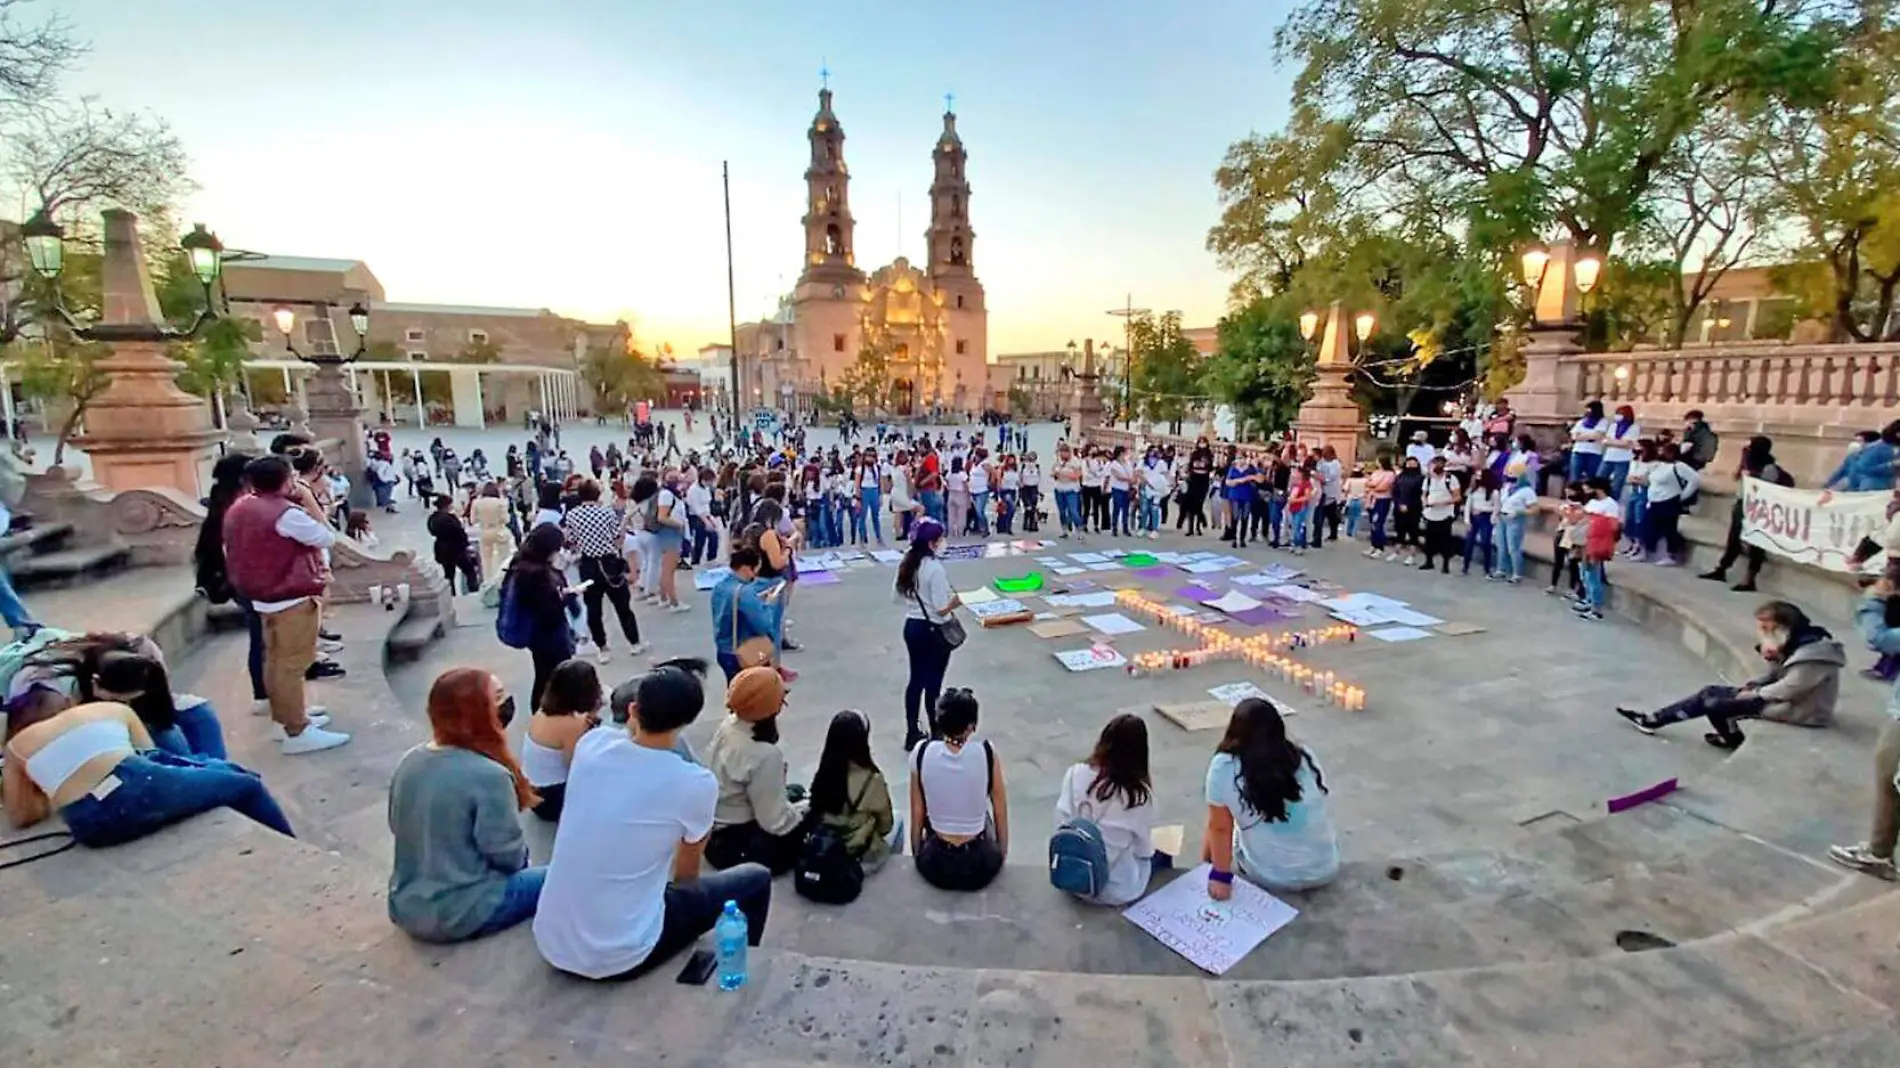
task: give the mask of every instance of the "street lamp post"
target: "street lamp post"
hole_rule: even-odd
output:
[[[294,340],[298,306],[313,309],[313,319],[330,322],[332,304],[323,301],[274,300],[271,315],[289,353],[314,368],[304,385],[307,424],[312,437],[320,441],[334,441],[325,454],[328,463],[344,473],[350,484],[350,504],[368,507],[374,499],[366,478],[367,460],[361,423],[362,406],[344,371],[366,353],[370,321],[369,308],[361,301],[354,302],[346,314],[357,337],[356,349],[347,356],[332,344],[329,351],[315,346],[308,354],[299,349]]]
[[[1523,344],[1524,378],[1505,395],[1520,425],[1544,446],[1554,444],[1582,404],[1581,377],[1574,367],[1566,368],[1565,361],[1583,353],[1583,298],[1598,286],[1604,266],[1602,254],[1565,239],[1548,245],[1532,244],[1519,253],[1518,271],[1531,300],[1530,321]]]
[[[1151,314],[1150,309],[1133,307],[1131,294],[1127,294],[1123,308],[1108,310],[1107,314],[1123,319],[1124,332],[1124,357],[1122,403],[1125,426],[1133,426],[1132,382],[1135,359],[1132,347],[1132,323],[1136,317]]]
[[[1315,447],[1332,446],[1348,471],[1352,468],[1366,420],[1357,402],[1351,397],[1352,354],[1344,305],[1335,301],[1324,315],[1310,310],[1299,317],[1301,335],[1309,344],[1317,341],[1318,349],[1315,360],[1315,377],[1311,396],[1302,405],[1293,425],[1301,441]],[[1363,348],[1376,328],[1376,315],[1366,310],[1351,318],[1351,331]]]

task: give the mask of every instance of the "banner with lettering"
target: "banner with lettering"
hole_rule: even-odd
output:
[[[1886,508],[1893,495],[1887,492],[1834,493],[1825,505],[1821,504],[1822,491],[1790,488],[1752,478],[1743,479],[1743,541],[1788,559],[1842,573],[1853,571],[1849,560],[1864,538],[1877,538],[1887,525]],[[1862,570],[1877,571],[1884,565],[1884,554],[1877,553]]]

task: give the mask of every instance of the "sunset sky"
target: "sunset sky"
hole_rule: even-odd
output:
[[[726,336],[726,277],[719,167],[730,160],[739,319],[767,314],[798,272],[807,141],[822,66],[828,66],[851,168],[858,265],[869,270],[901,254],[922,258],[933,141],[950,91],[969,153],[976,268],[989,293],[991,353],[1059,348],[1069,340],[1120,333],[1107,311],[1131,293],[1136,306],[1182,310],[1190,326],[1211,323],[1224,309],[1228,282],[1203,244],[1218,207],[1211,174],[1231,140],[1284,121],[1290,73],[1274,67],[1270,38],[1291,0],[1205,0],[1192,4],[1041,2],[934,4],[653,3],[604,0],[340,0],[317,6],[211,0],[50,0],[27,10],[63,11],[94,48],[68,86],[109,106],[145,108],[169,118],[188,149],[199,190],[187,207],[235,248],[366,260],[393,300],[536,306],[593,319],[631,318],[643,339],[688,351]]]

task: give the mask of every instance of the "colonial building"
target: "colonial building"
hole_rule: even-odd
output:
[[[932,153],[931,215],[921,267],[903,256],[867,275],[856,262],[844,133],[825,88],[808,132],[807,211],[803,218],[804,260],[795,288],[769,319],[743,324],[738,328],[741,390],[748,404],[808,410],[813,400],[845,382],[862,353],[873,353],[885,363],[890,411],[901,416],[937,409],[974,414],[989,404],[985,291],[976,275],[966,154],[952,111],[946,110]]]

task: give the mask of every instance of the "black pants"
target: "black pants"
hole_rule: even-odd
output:
[[[1424,568],[1429,569],[1434,558],[1439,558],[1442,572],[1449,573],[1449,565],[1456,551],[1452,534],[1453,519],[1448,518],[1440,520],[1425,520],[1423,537],[1424,547]]]
[[[437,555],[436,561],[443,571],[447,580],[450,594],[454,595],[456,577],[459,571],[463,578],[463,593],[471,593],[480,589],[480,577],[475,558],[467,550],[453,556]]]
[[[631,605],[631,592],[625,562],[616,557],[583,556],[577,569],[581,579],[592,581],[582,595],[590,634],[598,648],[607,649],[607,639],[604,621],[603,597],[612,604],[623,634],[630,645],[640,644],[640,633]],[[617,577],[611,581],[608,577],[609,572]]]
[[[553,670],[572,656],[572,646],[564,644],[543,644],[529,647],[533,665],[533,677],[529,707],[538,708],[548,680]]]
[[[1551,579],[1549,585],[1553,588],[1569,589],[1573,592],[1580,592],[1582,587],[1580,569],[1581,556],[1575,550],[1565,546],[1560,542],[1554,546]]]
[[[1184,529],[1189,536],[1194,536],[1204,532],[1206,528],[1205,505],[1208,488],[1205,484],[1198,486],[1191,482],[1182,497],[1176,529]]]
[[[1005,858],[991,828],[987,828],[981,835],[962,844],[950,844],[926,827],[920,837],[920,848],[915,863],[918,873],[930,884],[940,889],[952,891],[974,891],[983,889],[993,881],[1003,865]]]
[[[908,734],[935,734],[935,712],[953,649],[944,640],[939,629],[935,624],[919,619],[906,619],[904,627],[904,638],[909,660],[909,671],[904,698]],[[923,717],[920,722],[920,705]]]
[[[1679,522],[1682,510],[1680,497],[1661,501],[1652,501],[1647,506],[1645,521],[1646,533],[1644,551],[1653,553],[1659,541],[1669,555],[1679,560],[1686,556],[1686,542],[1679,530]]]
[[[1039,487],[1025,486],[1020,489],[1020,502],[1023,519],[1023,529],[1026,533],[1039,531],[1038,509],[1040,497]]]
[[[1683,699],[1650,713],[1649,719],[1653,725],[1662,726],[1705,716],[1717,735],[1732,741],[1743,741],[1743,735],[1734,724],[1741,719],[1758,717],[1767,702],[1759,696],[1737,697],[1737,688],[1719,685],[1710,685]]]
[[[1319,528],[1323,525],[1328,529],[1330,536],[1329,540],[1336,542],[1340,539],[1340,529],[1343,511],[1342,501],[1334,500],[1323,502],[1315,520],[1312,544],[1316,547],[1324,543],[1319,534]]]
[[[733,869],[704,876],[695,880],[667,885],[663,897],[663,925],[659,939],[644,961],[625,973],[609,977],[609,981],[632,980],[656,969],[714,927],[722,913],[725,901],[734,901],[747,920],[749,945],[755,947],[761,944],[769,912],[772,882],[772,874],[760,865],[742,865]]]
[[[810,814],[788,833],[777,835],[764,832],[756,822],[717,827],[709,835],[705,850],[705,860],[714,868],[724,870],[748,863],[764,865],[775,877],[789,871],[797,859],[816,820],[815,815]]]
[[[558,822],[564,806],[565,782],[550,785],[534,787],[541,800],[529,810],[537,817],[548,822]]]
[[[1420,545],[1422,538],[1419,512],[1417,508],[1409,506],[1402,510],[1394,508],[1395,538],[1396,543],[1407,547],[1408,551],[1413,547]]]
[[[1742,540],[1744,514],[1741,501],[1739,497],[1732,509],[1724,552],[1715,569],[1717,573],[1724,573],[1742,557],[1747,558],[1746,582],[1753,584],[1757,579],[1765,561],[1765,550],[1758,546],[1748,544]]]

